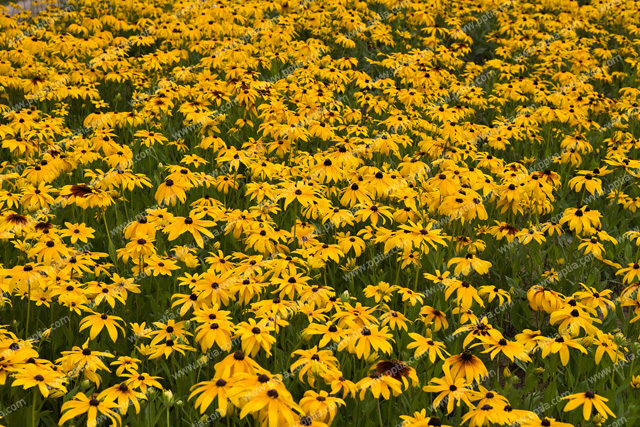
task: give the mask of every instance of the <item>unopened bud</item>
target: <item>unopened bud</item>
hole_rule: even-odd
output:
[[[346,290],[341,294],[340,299],[344,304],[350,300],[350,295],[348,290]]]
[[[171,405],[174,403],[175,399],[173,394],[171,390],[164,390],[163,393],[162,398],[165,404],[167,405]]]
[[[596,414],[593,418],[593,422],[598,426],[599,426],[606,420],[602,415],[598,414]]]
[[[593,336],[586,336],[581,339],[581,344],[586,347],[588,347],[592,345],[593,343]]]
[[[503,371],[504,376],[505,378],[509,378],[513,375],[508,367],[505,367]]]

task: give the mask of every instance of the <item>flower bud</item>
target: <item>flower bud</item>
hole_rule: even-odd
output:
[[[503,371],[504,378],[509,378],[513,375],[508,367],[505,367]]]
[[[344,304],[350,300],[350,295],[348,290],[346,290],[341,294],[340,299]]]
[[[203,366],[207,364],[208,360],[207,356],[205,354],[198,359],[198,364],[201,366]]]
[[[592,346],[594,337],[592,336],[586,336],[581,339],[581,344],[586,347]]]
[[[380,359],[380,357],[378,353],[376,352],[372,352],[368,358],[366,359],[366,363],[369,364],[373,364],[379,361]]]
[[[49,390],[49,393],[48,398],[52,399],[56,399],[62,397],[67,393],[61,389],[53,388]]]
[[[545,369],[541,367],[538,367],[534,369],[534,373],[537,375],[541,375],[542,374],[545,372]]]
[[[164,390],[163,393],[162,397],[163,401],[166,405],[172,405],[175,401],[174,395],[173,394],[171,390]]]
[[[189,268],[193,268],[191,269],[198,267],[199,263],[199,262],[198,258],[194,255],[192,254],[188,254],[184,257],[183,261],[186,265]]]

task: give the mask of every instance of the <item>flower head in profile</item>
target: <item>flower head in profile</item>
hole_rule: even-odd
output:
[[[583,393],[578,393],[563,397],[562,400],[569,400],[564,408],[564,412],[572,411],[582,405],[583,407],[583,418],[588,421],[591,418],[593,410],[594,411],[606,420],[609,416],[616,417],[606,404],[608,400],[592,391],[588,391]]]
[[[87,415],[87,426],[97,427],[98,417],[107,417],[116,425],[120,425],[120,416],[117,410],[118,405],[112,401],[102,400],[95,396],[87,396],[83,393],[79,392],[70,400],[64,403],[61,409],[62,415],[58,423],[61,427],[67,421],[85,414]]]

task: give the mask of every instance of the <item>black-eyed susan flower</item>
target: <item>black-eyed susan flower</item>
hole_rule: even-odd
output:
[[[586,355],[587,351],[581,344],[567,336],[559,336],[555,338],[548,338],[540,339],[540,343],[539,345],[542,351],[542,357],[545,358],[550,354],[554,354],[558,353],[563,366],[565,366],[569,363],[570,357],[570,348],[577,349]]]
[[[283,424],[291,425],[295,424],[296,413],[303,413],[302,409],[292,400],[290,393],[284,394],[281,390],[271,389],[266,390],[258,390],[258,394],[245,404],[240,413],[241,419],[252,413],[265,421],[264,425],[268,427],[276,427]]]
[[[215,226],[215,222],[203,219],[205,212],[192,212],[186,217],[176,217],[172,218],[168,226],[163,231],[168,234],[168,240],[173,241],[183,234],[188,232],[193,236],[198,246],[202,248],[204,247],[204,241],[202,235],[213,238],[213,235],[207,228]]]
[[[51,389],[58,389],[65,393],[66,391],[64,384],[66,380],[60,373],[49,368],[36,366],[31,364],[27,364],[15,368],[13,385],[14,387],[21,386],[26,390],[33,387],[37,387],[43,397],[47,398],[51,392]]]
[[[109,315],[105,313],[98,313],[91,311],[92,314],[82,319],[80,326],[80,331],[90,328],[90,339],[94,340],[103,329],[106,328],[110,337],[113,342],[117,342],[118,332],[119,328],[123,335],[125,335],[124,329],[118,322],[118,321],[122,322],[124,320],[121,317]]]
[[[330,396],[326,391],[320,391],[319,393],[310,390],[305,393],[299,404],[303,412],[308,416],[312,416],[312,418],[330,425],[336,417],[339,407],[345,405],[345,402],[339,398]]]
[[[122,377],[126,378],[125,383],[129,388],[136,389],[140,389],[141,392],[146,393],[147,389],[152,387],[161,390],[164,389],[158,380],[162,377],[156,376],[152,376],[147,373],[140,373],[134,369],[129,369]]]
[[[437,408],[442,404],[446,402],[448,415],[454,411],[454,407],[462,402],[466,404],[469,409],[475,406],[470,399],[474,394],[471,384],[467,383],[465,379],[461,377],[457,378],[453,378],[451,374],[449,365],[443,365],[444,378],[431,378],[428,385],[423,387],[423,391],[431,393],[438,393],[433,402],[433,408]]]
[[[472,270],[482,275],[488,273],[489,269],[492,265],[491,262],[482,260],[477,257],[473,254],[468,254],[464,257],[456,257],[452,258],[448,261],[447,266],[456,265],[454,272],[455,275],[461,275],[459,274],[468,275]]]
[[[147,396],[145,393],[137,392],[129,387],[125,382],[120,384],[117,384],[101,392],[97,397],[98,400],[102,400],[105,402],[113,402],[117,404],[117,411],[125,416],[129,406],[133,405],[137,415],[140,411],[140,400],[147,400]]]
[[[575,427],[571,424],[558,421],[553,418],[544,417],[540,418],[537,414],[531,413],[530,415],[526,415],[518,419],[520,423],[521,420],[523,427]]]
[[[564,408],[564,413],[575,409],[582,405],[583,407],[583,418],[588,421],[591,418],[593,410],[606,419],[610,416],[615,418],[616,416],[606,404],[608,400],[592,391],[588,391],[583,393],[578,393],[563,397],[562,400],[569,400]]]
[[[218,407],[217,409],[222,416],[226,416],[228,411],[229,403],[229,399],[227,396],[233,384],[230,379],[219,378],[209,381],[204,381],[196,384],[191,387],[191,393],[188,399],[189,400],[198,395],[199,395],[195,402],[195,406],[199,410],[201,414],[205,412],[214,400],[217,399]]]
[[[470,350],[464,350],[462,353],[448,358],[443,362],[450,368],[451,374],[453,379],[463,378],[468,382],[478,381],[483,377],[488,376],[488,371],[482,361],[476,356],[472,354]]]
[[[620,269],[616,272],[616,275],[624,275],[623,279],[623,283],[628,283],[632,282],[634,278],[638,278],[640,281],[640,264],[637,262],[633,263],[629,263],[627,267]]]
[[[321,377],[329,372],[336,372],[339,367],[338,359],[334,356],[332,350],[320,350],[315,346],[308,350],[297,350],[292,354],[299,357],[291,366],[291,370],[298,373],[298,378],[303,382],[303,377],[307,377],[307,382],[313,387],[317,378]]]
[[[87,414],[87,425],[97,426],[97,420],[99,416],[103,416],[109,419],[115,424],[120,423],[120,416],[116,410],[118,406],[116,403],[100,399],[95,396],[88,396],[79,391],[72,399],[64,403],[61,408],[62,414],[59,421],[59,425],[63,425],[67,421],[82,415]]]
[[[379,328],[373,324],[362,328],[355,343],[355,352],[358,358],[368,358],[372,350],[375,351],[380,351],[387,354],[391,354],[393,350],[391,343],[389,341],[395,342],[394,341],[392,334],[388,332],[388,328],[385,326]]]

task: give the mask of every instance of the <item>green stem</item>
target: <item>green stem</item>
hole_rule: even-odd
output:
[[[36,410],[37,396],[37,392],[35,388],[33,391],[33,401],[31,417],[32,421],[32,427],[37,427],[36,420]]]
[[[395,266],[396,268],[395,280],[394,281],[392,284],[393,285],[397,285],[398,283],[400,271],[400,269],[399,265],[396,264]]]
[[[360,400],[358,392],[357,391],[354,397],[356,402],[355,411],[355,415],[353,421],[353,423],[354,427],[358,427],[358,422],[360,418],[359,415],[359,410]],[[356,377],[356,357],[354,353],[353,358],[353,371],[352,375],[354,379],[354,382],[357,378]]]
[[[614,364],[611,369],[611,379],[610,377],[611,385],[611,390],[615,389],[615,373],[616,369]]]
[[[293,245],[293,250],[296,250],[298,245],[298,241],[296,233],[297,224],[298,212],[299,207],[297,202],[296,201],[296,206],[294,212],[294,218],[293,237],[294,238]]]
[[[375,401],[377,401],[377,408],[378,416],[380,424],[380,427],[384,427],[384,425],[382,419],[380,404],[380,398],[379,398]]]
[[[28,284],[28,288],[27,309],[26,321],[25,330],[25,337],[28,338],[29,336],[30,313],[31,290],[31,280],[29,280]]]
[[[106,212],[107,211],[103,210],[102,215],[105,226],[109,244],[109,249],[113,249],[113,253],[115,256],[115,249],[112,242],[110,233],[108,225],[106,218]],[[114,265],[117,273],[119,274],[118,270],[117,259],[114,259]]]

